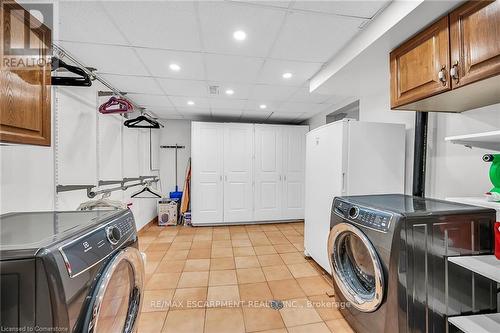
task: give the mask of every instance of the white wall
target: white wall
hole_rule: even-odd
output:
[[[429,122],[429,136],[431,140],[429,147],[429,179],[428,194],[439,198],[469,196],[481,196],[492,188],[488,173],[491,164],[482,161],[482,156],[487,153],[494,153],[494,152],[476,148],[473,149],[443,141],[445,137],[495,130],[500,130],[500,104],[498,104],[458,114],[431,114]]]
[[[85,184],[97,185],[98,180],[119,180],[125,177],[137,177],[143,175],[158,175],[158,171],[150,171],[150,159],[149,130],[127,128],[123,126],[124,118],[118,115],[102,115],[97,112],[97,108],[106,98],[97,99],[97,90],[106,90],[95,81],[92,87],[52,87],[53,138],[51,147],[41,147],[25,145],[9,145],[0,147],[1,161],[0,179],[1,183],[0,213],[43,210],[75,210],[81,202],[88,200],[85,190],[59,193],[55,193],[56,184],[68,185]],[[131,208],[135,216],[137,227],[140,228],[156,217],[156,199],[131,199],[130,195],[141,188],[137,187],[124,191],[113,192],[112,198],[133,204]],[[159,129],[152,134],[159,138]]]
[[[164,120],[163,122],[165,126],[161,131],[160,138],[160,145],[174,145],[176,144],[185,146],[185,149],[178,149],[178,167],[177,180],[180,192],[182,191],[184,186],[185,174],[188,161],[191,155],[191,121],[185,120]],[[162,183],[163,192],[168,196],[168,193],[175,190],[175,149],[160,149],[160,176]]]

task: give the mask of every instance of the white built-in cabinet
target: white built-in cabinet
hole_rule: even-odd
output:
[[[302,126],[226,123],[214,123],[192,122],[192,176],[191,180],[192,200],[191,205],[193,225],[239,223],[255,221],[304,219],[305,171],[305,145],[308,126]]]

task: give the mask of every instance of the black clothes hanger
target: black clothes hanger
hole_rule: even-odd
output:
[[[57,86],[57,85],[64,86],[80,86],[91,87],[92,83],[90,76],[86,72],[80,68],[75,66],[69,65],[64,62],[56,57],[52,57],[51,62],[52,71],[53,71],[59,68],[64,68],[70,72],[78,75],[81,77],[63,77],[55,76],[51,77],[51,84]]]
[[[133,119],[125,120],[124,125],[130,128],[153,128],[158,129],[160,128],[160,124],[156,121],[144,115],[140,115],[139,117]],[[141,124],[142,122],[146,122],[146,124]]]
[[[150,189],[150,184],[148,183],[146,183],[142,190],[139,191],[131,195],[131,198],[136,198],[134,197],[141,198],[161,198],[162,196],[155,192]],[[145,192],[147,192],[153,195],[154,196],[145,196],[147,197],[141,196],[137,196]]]

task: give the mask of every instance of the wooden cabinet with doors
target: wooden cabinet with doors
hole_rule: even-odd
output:
[[[450,38],[451,50],[452,78],[452,87],[456,88],[496,75],[500,74],[500,1],[473,1],[469,2],[450,13]],[[497,90],[500,92],[500,85]]]
[[[450,89],[450,84],[447,75],[447,69],[449,69],[449,40],[448,17],[444,17],[405,43],[390,54],[391,74],[391,104],[393,108],[426,97],[446,91]]]
[[[495,1],[469,1],[434,23],[392,51],[390,55],[391,85],[391,108],[404,110],[460,112],[500,102],[500,39],[500,0]]]
[[[39,22],[20,6],[13,2],[2,2],[0,10],[0,52],[1,56],[0,71],[0,141],[5,142],[51,146],[51,94],[50,90],[51,70],[50,66],[51,30],[42,24],[34,24]]]

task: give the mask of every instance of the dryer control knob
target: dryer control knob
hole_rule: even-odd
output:
[[[119,241],[121,237],[121,232],[119,228],[115,226],[110,226],[106,228],[106,235],[108,239],[111,244],[116,245]]]
[[[355,219],[359,216],[359,208],[355,206],[354,206],[349,209],[349,213],[348,213],[350,218]]]

